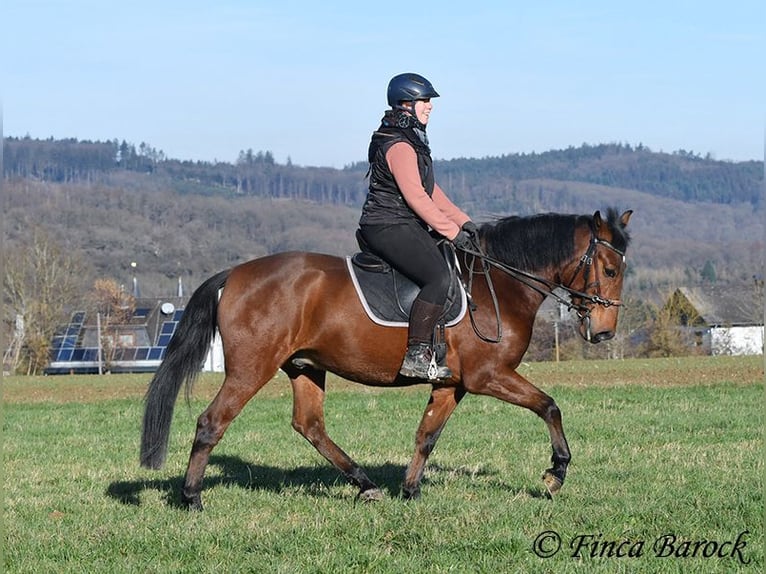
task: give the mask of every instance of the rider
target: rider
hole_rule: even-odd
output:
[[[468,216],[450,201],[435,181],[426,128],[433,105],[431,99],[440,96],[425,77],[412,73],[403,73],[392,78],[388,86],[387,99],[391,109],[385,111],[380,127],[373,133],[368,153],[370,168],[369,189],[360,220],[360,231],[363,239],[372,250],[413,281],[421,288],[410,312],[407,347],[400,374],[408,377],[446,379],[452,376],[444,361],[444,357],[434,357],[433,337],[436,326],[443,312],[451,279],[450,270],[429,229],[452,242],[457,248],[470,249],[478,239],[478,229]],[[428,377],[432,359],[437,366],[436,377]]]

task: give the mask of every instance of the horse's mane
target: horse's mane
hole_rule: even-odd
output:
[[[575,230],[578,226],[587,225],[594,227],[593,215],[577,215],[550,213],[544,213],[525,217],[511,216],[500,219],[495,222],[482,225],[481,234],[485,239],[487,251],[489,255],[512,266],[529,271],[538,270],[561,264],[573,256]],[[612,243],[614,247],[624,252],[630,240],[629,235],[620,222],[619,212],[613,208],[608,208],[605,220],[613,233]]]

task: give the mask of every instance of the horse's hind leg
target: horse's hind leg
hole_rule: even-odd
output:
[[[357,464],[336,444],[331,440],[326,431],[324,417],[325,371],[308,367],[301,369],[290,367],[285,369],[292,382],[294,397],[292,427],[310,442],[318,452],[337,468],[350,482],[359,488],[358,498],[367,501],[382,499],[382,493]]]
[[[271,379],[268,375],[256,380],[251,377],[227,373],[223,384],[216,397],[197,419],[197,428],[189,460],[182,492],[182,503],[191,510],[202,510],[201,493],[204,475],[211,451],[217,444],[232,421],[241,411],[247,402]]]
[[[416,434],[416,447],[415,452],[406,472],[403,488],[403,496],[408,499],[420,497],[420,487],[425,465],[448,419],[466,392],[462,388],[452,387],[435,387],[432,391],[428,404]]]

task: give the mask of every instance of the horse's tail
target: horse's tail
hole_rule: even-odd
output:
[[[208,279],[194,292],[185,309],[176,331],[167,347],[166,355],[155,374],[146,393],[140,452],[140,462],[142,466],[155,469],[161,468],[165,461],[174,406],[182,385],[185,381],[188,396],[194,381],[202,367],[217,327],[218,292],[224,285],[231,270],[225,270]]]

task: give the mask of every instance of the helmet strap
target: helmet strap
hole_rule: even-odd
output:
[[[414,117],[415,117],[414,102],[410,101],[402,101],[397,103],[397,105],[393,106],[393,109],[402,111],[408,113]],[[410,105],[410,107],[407,106],[408,102]]]

